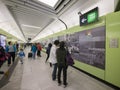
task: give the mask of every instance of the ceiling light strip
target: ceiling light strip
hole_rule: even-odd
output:
[[[29,25],[22,24],[22,26],[26,27],[35,28],[41,28],[41,27]]]

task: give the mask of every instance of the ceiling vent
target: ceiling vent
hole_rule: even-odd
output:
[[[64,12],[74,4],[77,0],[59,0],[57,4],[56,4],[54,8],[55,8],[56,14],[59,15]]]

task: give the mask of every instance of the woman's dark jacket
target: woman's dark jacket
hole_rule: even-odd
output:
[[[58,66],[66,66],[66,56],[67,52],[65,48],[61,49],[62,48],[58,48],[56,51],[56,55]]]

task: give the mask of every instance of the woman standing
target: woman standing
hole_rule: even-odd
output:
[[[62,40],[62,42],[60,42],[60,47],[57,49],[56,54],[58,66],[58,84],[60,87],[61,83],[61,71],[63,71],[63,83],[65,88],[67,85],[67,67],[66,58],[67,52],[65,48],[65,44]]]
[[[14,46],[10,40],[8,43],[8,46],[6,48],[8,49],[6,50],[10,55],[10,57],[8,59],[8,66],[10,66],[11,62],[11,57],[12,59],[13,64],[14,63],[16,50],[15,44]]]

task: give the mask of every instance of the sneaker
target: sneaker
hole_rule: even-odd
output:
[[[58,86],[61,86],[61,83],[58,83]]]
[[[54,81],[57,79],[52,79]]]
[[[64,88],[66,88],[68,84],[67,82],[65,85],[64,83]]]
[[[68,87],[66,86],[68,85],[64,85],[64,88]]]

